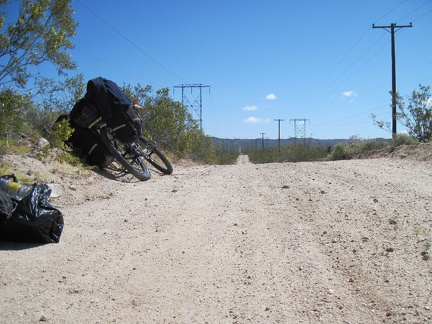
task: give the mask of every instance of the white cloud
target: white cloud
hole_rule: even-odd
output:
[[[244,122],[247,124],[257,124],[261,123],[262,118],[261,120],[261,118],[252,117],[248,117]]]
[[[343,97],[357,97],[358,95],[357,93],[351,90],[352,91],[346,91],[342,93]]]
[[[262,119],[264,118],[250,117],[244,121],[244,123],[249,124],[261,124],[265,123],[266,124],[270,123],[270,119],[268,118]]]
[[[249,105],[247,107],[246,105],[243,109],[243,110],[248,111],[253,111],[258,110],[258,107],[257,106]]]
[[[265,97],[267,100],[273,100],[277,99],[276,95],[273,93],[269,94]]]

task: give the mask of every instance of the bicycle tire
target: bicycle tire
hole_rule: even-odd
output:
[[[173,167],[166,156],[163,154],[157,146],[156,142],[147,140],[144,136],[141,135],[138,140],[138,141],[142,146],[145,149],[146,153],[144,157],[148,163],[154,167],[159,171],[166,175],[170,175],[173,171]]]
[[[102,127],[100,130],[100,135],[102,142],[107,148],[112,155],[128,172],[137,178],[141,181],[146,181],[151,178],[151,174],[149,169],[141,154],[136,154],[133,152],[129,152],[130,144],[125,144],[115,139],[110,130],[106,127]]]

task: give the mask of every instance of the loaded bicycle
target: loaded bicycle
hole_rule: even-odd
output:
[[[121,164],[125,171],[142,181],[150,180],[151,174],[149,165],[162,174],[169,175],[174,171],[171,163],[158,147],[155,141],[147,139],[142,133],[143,122],[138,113],[137,107],[113,81],[99,77],[88,82],[86,95],[75,104],[69,115],[63,117],[70,117],[69,123],[75,130],[67,142],[72,147],[81,149],[81,156],[85,156],[89,164],[96,165],[102,168],[107,168],[114,160]]]

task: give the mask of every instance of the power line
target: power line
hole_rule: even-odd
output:
[[[380,18],[374,21],[376,22],[382,19],[388,15],[399,7],[403,4],[409,0],[405,0],[403,1],[398,5],[394,7],[394,8],[389,11],[384,15]]]
[[[105,20],[88,7],[80,0],[77,0],[80,4],[100,20],[125,40],[139,51],[150,59],[166,71],[172,75],[180,80],[184,81],[183,79],[171,71],[163,65],[150,55],[147,53],[121,33],[111,25]]]
[[[411,21],[414,22],[418,20],[431,13],[432,13],[432,10],[431,10],[427,12],[421,16]]]
[[[91,58],[104,64],[120,71],[136,78],[139,79],[143,80],[147,82],[150,82],[161,87],[163,87],[163,86],[147,79],[143,78],[140,76],[133,73],[127,71],[121,68],[103,60],[96,57],[88,53],[78,49],[74,49],[77,51]]]
[[[355,64],[361,60],[384,36],[385,35],[382,35],[360,55],[357,59],[336,78],[329,84],[312,98],[307,102],[300,107],[302,107],[309,106],[310,108],[311,103],[318,99],[321,96],[348,72],[351,68],[355,66]],[[369,63],[372,58],[376,56],[379,52],[383,50],[385,46],[381,48],[370,57],[359,67],[347,77],[344,79],[334,87],[333,87],[331,91],[333,91],[337,89],[337,88],[351,77],[364,66],[368,63]],[[307,108],[302,111],[309,109]]]
[[[339,61],[328,73],[311,91],[311,93],[312,93],[320,87],[328,78],[339,66],[344,60],[354,49],[357,45],[365,36],[369,31],[369,27],[365,32],[356,42],[345,54]],[[316,95],[319,96],[319,95],[320,94]]]
[[[422,8],[426,5],[432,2],[430,2],[429,0],[429,2],[425,2],[425,3],[414,10],[400,19],[398,20],[403,20],[405,19],[412,14]],[[430,12],[432,12],[432,10],[423,15],[419,17],[412,21],[412,22],[421,18],[425,15],[429,13]]]
[[[313,102],[317,100],[339,80],[363,58],[379,41],[383,36],[379,38],[360,55],[357,59],[336,78],[328,85],[323,89],[311,98],[305,102],[306,98],[316,91],[329,77],[341,64],[345,59],[365,36],[367,34],[367,30],[344,55],[342,58],[328,74],[310,91],[308,95],[307,95],[300,101],[305,103],[301,104],[298,104],[294,109],[306,107],[303,111],[309,108]],[[359,71],[363,67],[371,61],[378,53],[382,51],[384,47],[382,47],[375,53],[370,57],[359,67],[334,87],[332,89],[330,92],[335,90],[346,81]],[[404,0],[390,10],[384,15],[375,21],[378,21],[387,16],[398,8],[402,5],[408,1]]]

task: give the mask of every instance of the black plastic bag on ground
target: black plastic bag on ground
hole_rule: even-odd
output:
[[[16,205],[16,204],[4,191],[0,190],[0,230],[2,227],[4,222],[8,220],[11,217]]]
[[[48,201],[52,190],[46,185],[37,185],[32,188],[31,192],[18,203],[16,208],[11,217],[5,221],[0,231],[0,239],[13,241],[39,243],[58,243],[64,226],[63,214],[57,209],[52,206]]]

